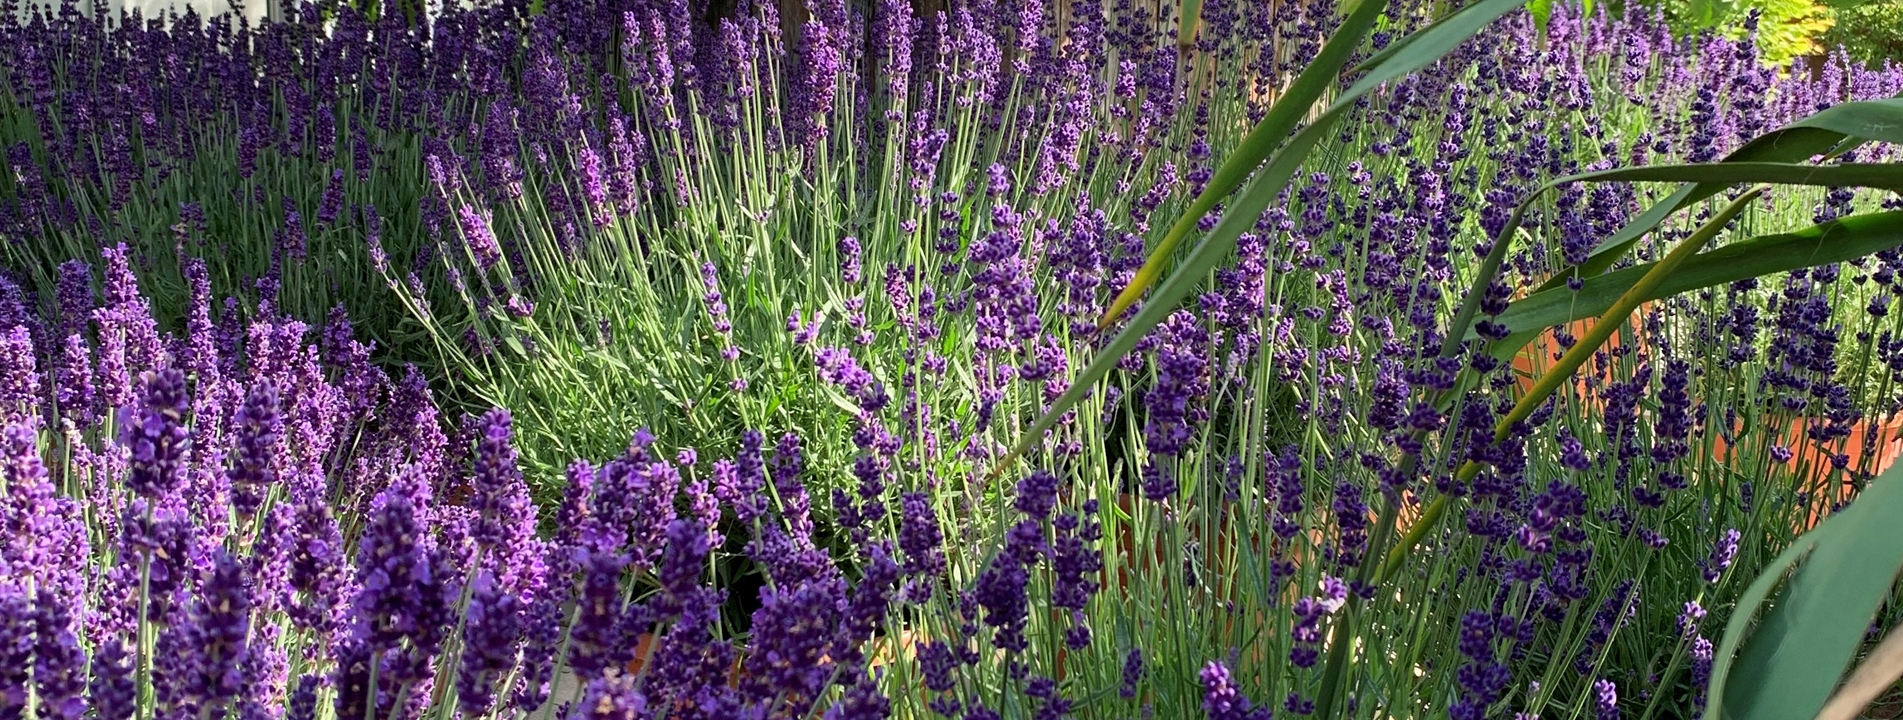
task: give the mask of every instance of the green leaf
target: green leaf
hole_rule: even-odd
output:
[[[1789,233],[1766,235],[1731,243],[1693,257],[1665,279],[1664,283],[1644,299],[1649,301],[1750,278],[1853,259],[1903,245],[1903,210],[1855,215]],[[1585,279],[1578,292],[1562,287],[1537,292],[1509,305],[1494,321],[1511,329],[1513,334],[1491,346],[1493,356],[1508,359],[1549,327],[1599,315],[1656,264],[1648,263]]]
[[[503,341],[505,346],[519,357],[526,358],[531,357],[526,348],[517,336],[513,333],[503,335]]]
[[[1850,102],[1837,105],[1758,137],[1726,156],[1724,163],[1770,162],[1775,163],[1800,163],[1817,156],[1845,149],[1864,140],[1903,142],[1903,99],[1891,98],[1881,100]],[[1628,252],[1637,239],[1650,231],[1676,211],[1722,192],[1729,184],[1703,181],[1686,184],[1614,233],[1593,250],[1584,264],[1556,274],[1538,289],[1545,290],[1561,286],[1574,274],[1589,277],[1604,272]]]
[[[1733,185],[1751,183],[1840,187],[1869,187],[1887,189],[1903,187],[1903,164],[1887,163],[1844,163],[1829,165],[1769,162],[1723,162],[1699,164],[1664,165],[1612,169],[1572,175],[1554,180],[1548,186],[1557,186],[1572,182],[1661,181],[1696,182],[1703,184]]]
[[[1202,0],[1182,0],[1179,16],[1179,35],[1177,43],[1179,48],[1187,49],[1193,45],[1202,6]]]
[[[1198,220],[1211,211],[1281,146],[1314,104],[1335,81],[1338,74],[1363,37],[1372,27],[1386,3],[1382,0],[1360,3],[1327,42],[1316,58],[1297,78],[1210,178],[1203,192],[1196,197],[1172,225],[1130,282],[1115,298],[1099,323],[1100,330],[1108,326],[1124,313],[1160,278],[1176,249],[1195,227]]]
[[[1736,657],[1737,648],[1744,642],[1744,633],[1750,626],[1752,620],[1778,583],[1789,570],[1813,550],[1830,526],[1826,524],[1798,538],[1770,562],[1739,597],[1718,648],[1714,653],[1712,673],[1707,690],[1708,705],[1705,717],[1723,718],[1724,691]]]
[[[1352,68],[1349,73],[1364,73],[1383,65],[1413,43],[1454,23],[1472,25],[1472,17],[1468,16],[1469,11],[1489,15],[1489,22],[1513,8],[1509,7],[1504,11],[1494,13],[1490,10],[1475,10],[1471,8],[1464,8],[1459,11],[1441,16],[1425,27],[1420,28],[1408,35],[1394,40],[1386,47],[1376,52]],[[1535,0],[1527,6],[1533,8],[1545,1],[1550,7],[1550,0]],[[1438,59],[1438,55],[1430,59]]]
[[[1709,717],[1761,720],[1815,717],[1863,643],[1875,612],[1890,595],[1896,576],[1903,567],[1903,536],[1895,531],[1895,519],[1903,510],[1903,465],[1874,480],[1851,505],[1799,539],[1792,549],[1811,547],[1778,600],[1755,627],[1723,677],[1714,673],[1710,690],[1714,703]],[[1734,630],[1751,620],[1742,603],[1727,629],[1725,657],[1730,658]],[[1753,582],[1753,590],[1784,575],[1775,565]]]
[[[1526,0],[1481,0],[1401,40],[1380,63],[1369,65],[1367,72],[1333,103],[1332,108],[1345,107],[1380,85],[1400,78],[1437,61],[1495,20],[1523,4]]]
[[[1205,274],[1232,251],[1241,233],[1246,232],[1287,185],[1308,155],[1359,97],[1379,86],[1379,78],[1396,79],[1436,61],[1497,18],[1520,6],[1524,0],[1482,0],[1399,41],[1380,62],[1367,65],[1368,74],[1336,98],[1329,108],[1279,148],[1275,148],[1328,87],[1386,7],[1386,1],[1366,0],[1356,6],[1317,56],[1217,172],[1204,191],[1179,218],[1126,288],[1119,294],[1100,323],[1100,329],[1112,323],[1154,284],[1182,239],[1198,221],[1254,171],[1265,157],[1269,162],[1208,235],[1156,291],[1147,304],[1073,380],[1071,385],[1018,439],[990,470],[993,478],[1003,473],[1012,461],[1036,445],[1061,417],[1091,392],[1095,386],[1137,342],[1195,288]]]

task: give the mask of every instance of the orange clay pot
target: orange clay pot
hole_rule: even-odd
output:
[[[1549,329],[1543,332],[1534,340],[1518,352],[1513,359],[1513,367],[1519,391],[1523,395],[1531,391],[1536,383],[1557,361],[1556,355],[1563,354]],[[1598,352],[1610,351],[1622,347],[1629,335],[1638,340],[1638,328],[1652,303],[1645,303],[1600,347]],[[1600,403],[1597,393],[1587,393],[1595,384],[1593,377],[1594,363],[1590,360],[1576,371],[1571,381],[1576,397],[1585,398],[1595,407]],[[1582,339],[1595,325],[1597,318],[1585,318],[1566,323],[1566,331],[1575,339]]]
[[[1840,474],[1833,471],[1832,458],[1839,450],[1848,457],[1848,467],[1859,475],[1878,476],[1893,467],[1903,455],[1903,414],[1882,418],[1871,418],[1852,426],[1848,437],[1825,444],[1808,437],[1809,424],[1823,421],[1803,416],[1776,419],[1782,425],[1776,429],[1776,443],[1791,450],[1791,458],[1783,463],[1810,492],[1827,494],[1830,502],[1845,502],[1853,496],[1855,490]],[[1713,459],[1747,473],[1757,468],[1736,467],[1738,460],[1731,455],[1731,448],[1721,434],[1713,433]],[[1825,518],[1822,511],[1814,508],[1800,530],[1807,530]]]

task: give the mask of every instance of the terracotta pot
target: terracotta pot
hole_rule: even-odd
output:
[[[1519,391],[1523,394],[1530,392],[1539,379],[1555,364],[1562,351],[1550,331],[1546,331],[1518,352],[1513,359],[1513,367]],[[1652,306],[1646,302],[1600,348],[1600,352],[1615,350],[1623,346],[1629,335],[1638,335],[1637,329]],[[1596,407],[1600,402],[1597,393],[1587,393],[1594,385],[1594,363],[1590,360],[1573,375],[1572,386],[1578,397],[1590,398],[1589,403]],[[1597,318],[1587,318],[1566,323],[1566,330],[1575,340],[1584,338],[1597,322]]]
[[[1903,456],[1903,413],[1885,418],[1871,418],[1852,426],[1848,437],[1825,444],[1809,438],[1808,429],[1812,424],[1822,424],[1823,420],[1802,416],[1772,419],[1778,426],[1757,429],[1754,434],[1775,433],[1775,443],[1789,449],[1792,456],[1783,463],[1806,487],[1808,492],[1825,494],[1831,503],[1850,500],[1855,489],[1833,470],[1832,457],[1840,451],[1849,459],[1846,467],[1863,476],[1875,477],[1892,468]],[[1742,472],[1756,471],[1756,467],[1740,467],[1723,435],[1713,433],[1713,459]],[[1825,517],[1821,510],[1813,509],[1801,530],[1813,527]]]

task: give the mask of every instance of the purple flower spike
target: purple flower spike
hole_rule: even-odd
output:
[[[234,460],[228,476],[233,507],[242,517],[250,517],[258,511],[266,493],[277,481],[275,457],[282,430],[278,395],[275,385],[267,379],[252,385],[244,401],[232,418]]]
[[[121,442],[130,452],[131,468],[126,480],[133,494],[149,499],[168,496],[180,489],[184,471],[183,462],[189,448],[190,438],[186,425],[187,399],[184,374],[176,369],[166,368],[146,375],[143,405],[130,413],[122,427]]]
[[[23,422],[40,417],[41,379],[36,367],[35,352],[31,335],[26,325],[18,325],[0,333],[0,417],[7,422]]]
[[[522,637],[522,611],[519,600],[515,596],[499,591],[492,576],[483,572],[474,582],[464,619],[461,662],[456,681],[459,707],[466,717],[478,717],[487,713],[496,701],[496,683],[515,663],[518,645]]]
[[[1618,699],[1616,686],[1611,680],[1600,679],[1593,682],[1595,716],[1596,720],[1619,720],[1621,715],[1618,705]]]
[[[472,206],[464,205],[457,209],[459,226],[469,251],[481,269],[487,271],[499,263],[502,257],[502,250],[491,225],[490,217]]]
[[[33,667],[35,620],[30,602],[19,587],[0,585],[0,688],[9,689],[0,693],[0,716],[14,718],[23,717],[28,697],[26,692]]]
[[[71,608],[67,601],[42,590],[35,604],[35,638],[33,672],[41,717],[63,720],[78,720],[87,710],[85,665],[86,657],[75,635]]]
[[[1204,691],[1203,708],[1209,720],[1269,720],[1272,714],[1268,706],[1256,707],[1239,690],[1228,667],[1219,661],[1211,661],[1199,672]]]

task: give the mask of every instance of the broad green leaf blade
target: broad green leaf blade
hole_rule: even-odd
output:
[[[1767,162],[1722,162],[1717,163],[1644,166],[1582,173],[1557,179],[1548,185],[1556,186],[1572,182],[1667,181],[1710,183],[1729,185],[1750,183],[1842,187],[1867,187],[1889,189],[1903,187],[1903,163],[1845,163],[1829,165]]]
[[[1718,647],[1714,653],[1712,673],[1707,690],[1706,718],[1724,718],[1724,689],[1735,661],[1737,648],[1744,642],[1744,635],[1758,611],[1787,572],[1812,551],[1824,535],[1831,531],[1830,523],[1825,524],[1799,537],[1769,563],[1739,597]]]
[[[1179,35],[1177,43],[1179,48],[1187,49],[1193,45],[1202,6],[1202,0],[1182,0],[1179,16]]]
[[[1903,99],[1890,98],[1881,100],[1850,102],[1837,105],[1758,137],[1726,156],[1722,162],[1761,162],[1798,163],[1863,140],[1903,142]],[[1586,264],[1557,273],[1538,289],[1545,290],[1563,285],[1567,278],[1577,274],[1585,278],[1600,274],[1617,262],[1638,239],[1678,210],[1710,197],[1725,189],[1727,184],[1701,181],[1683,186],[1614,233],[1592,251]]]
[[[1837,513],[1801,541],[1816,533],[1814,548],[1798,567],[1780,599],[1756,627],[1732,665],[1726,684],[1713,686],[1714,698],[1722,688],[1725,713],[1714,717],[1759,720],[1814,717],[1823,706],[1863,642],[1876,611],[1889,596],[1899,569],[1903,569],[1903,534],[1897,533],[1895,520],[1903,511],[1903,469],[1902,465],[1879,476],[1847,509]],[[1734,626],[1749,619],[1733,619]]]
[[[1645,299],[1649,301],[1750,278],[1854,259],[1903,245],[1903,210],[1855,215],[1793,232],[1760,236],[1728,244],[1691,258]],[[1492,345],[1491,354],[1501,359],[1509,358],[1549,327],[1599,315],[1655,265],[1649,262],[1584,280],[1578,292],[1563,287],[1537,292],[1509,305],[1494,321],[1514,331],[1509,337]],[[1467,337],[1477,337],[1470,330]]]
[[[1816,720],[1855,720],[1860,712],[1867,708],[1903,676],[1903,626],[1891,628],[1881,643],[1873,649],[1845,681],[1842,688],[1829,700]]]
[[[1333,107],[1345,106],[1382,84],[1395,80],[1437,61],[1501,16],[1521,6],[1526,0],[1480,0],[1398,42],[1380,63],[1369,65],[1367,72],[1334,102]]]
[[[1198,220],[1210,212],[1281,146],[1325,91],[1335,83],[1341,69],[1375,23],[1386,4],[1386,0],[1371,0],[1359,4],[1311,62],[1223,163],[1214,172],[1204,189],[1172,225],[1127,286],[1120,291],[1099,323],[1099,330],[1106,328],[1132,306],[1161,276],[1178,246],[1193,231]]]

